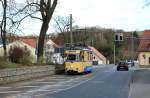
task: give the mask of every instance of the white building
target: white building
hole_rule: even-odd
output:
[[[30,52],[31,57],[32,59],[32,63],[36,63],[37,59],[37,57],[35,53],[35,48],[24,42],[20,40],[16,40],[18,41],[15,41],[6,45],[7,49],[8,57],[9,55],[9,51],[11,47],[12,47],[12,48],[16,46],[24,49],[26,47]],[[0,46],[0,56],[3,56],[4,52],[3,48],[4,47]]]
[[[45,50],[45,54],[46,62],[49,63],[59,64],[63,64],[64,62],[63,57],[62,57],[60,52],[57,52],[56,54],[55,49],[60,47],[56,44],[50,39],[46,42]]]
[[[106,57],[101,54],[98,50],[93,47],[89,46],[89,47],[92,51],[93,57],[93,61],[97,62],[97,64],[106,64],[106,59],[107,61]]]

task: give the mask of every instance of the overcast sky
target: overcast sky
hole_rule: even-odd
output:
[[[144,0],[57,0],[59,1],[57,7],[53,16],[58,16],[56,15],[63,16],[69,16],[69,14],[73,14],[73,17],[76,22],[77,25],[84,27],[94,26],[98,26],[106,28],[109,28],[122,29],[126,31],[150,29],[150,6],[144,7]],[[32,21],[27,19],[23,24],[24,24],[24,32],[26,32],[26,34],[30,34],[31,32],[34,34],[38,34],[40,29],[41,23],[37,20],[33,22]],[[54,32],[53,25],[54,22],[52,20],[49,26],[50,26],[48,33]],[[20,2],[21,2],[21,0],[17,0]]]

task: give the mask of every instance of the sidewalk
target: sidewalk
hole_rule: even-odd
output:
[[[127,98],[150,98],[150,69],[140,69],[142,70],[138,70],[133,73],[133,77],[132,82],[130,85],[130,90],[129,97]]]

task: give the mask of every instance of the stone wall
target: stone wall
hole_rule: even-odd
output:
[[[59,65],[55,65],[55,73],[57,74],[61,74],[65,73],[65,65],[63,64],[57,64]]]
[[[13,82],[24,80],[34,78],[45,76],[51,75],[55,74],[55,67],[52,65],[48,65],[46,66],[39,66],[29,67],[17,68],[5,69],[1,69],[0,72],[0,84],[8,83]]]

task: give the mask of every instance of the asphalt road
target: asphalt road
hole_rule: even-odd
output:
[[[150,91],[149,93],[150,89],[150,77],[149,79],[150,75],[150,69],[142,69],[135,71],[133,75],[132,83],[129,85],[131,85],[130,88],[129,98],[150,98]]]
[[[108,67],[102,67],[104,68],[96,67],[95,67],[93,72],[91,74],[81,75],[55,75],[50,77],[46,77],[41,79],[32,80],[23,82],[20,82],[12,84],[0,86],[0,98],[128,98],[130,86],[131,71],[123,71],[117,72],[114,67],[109,65]]]

